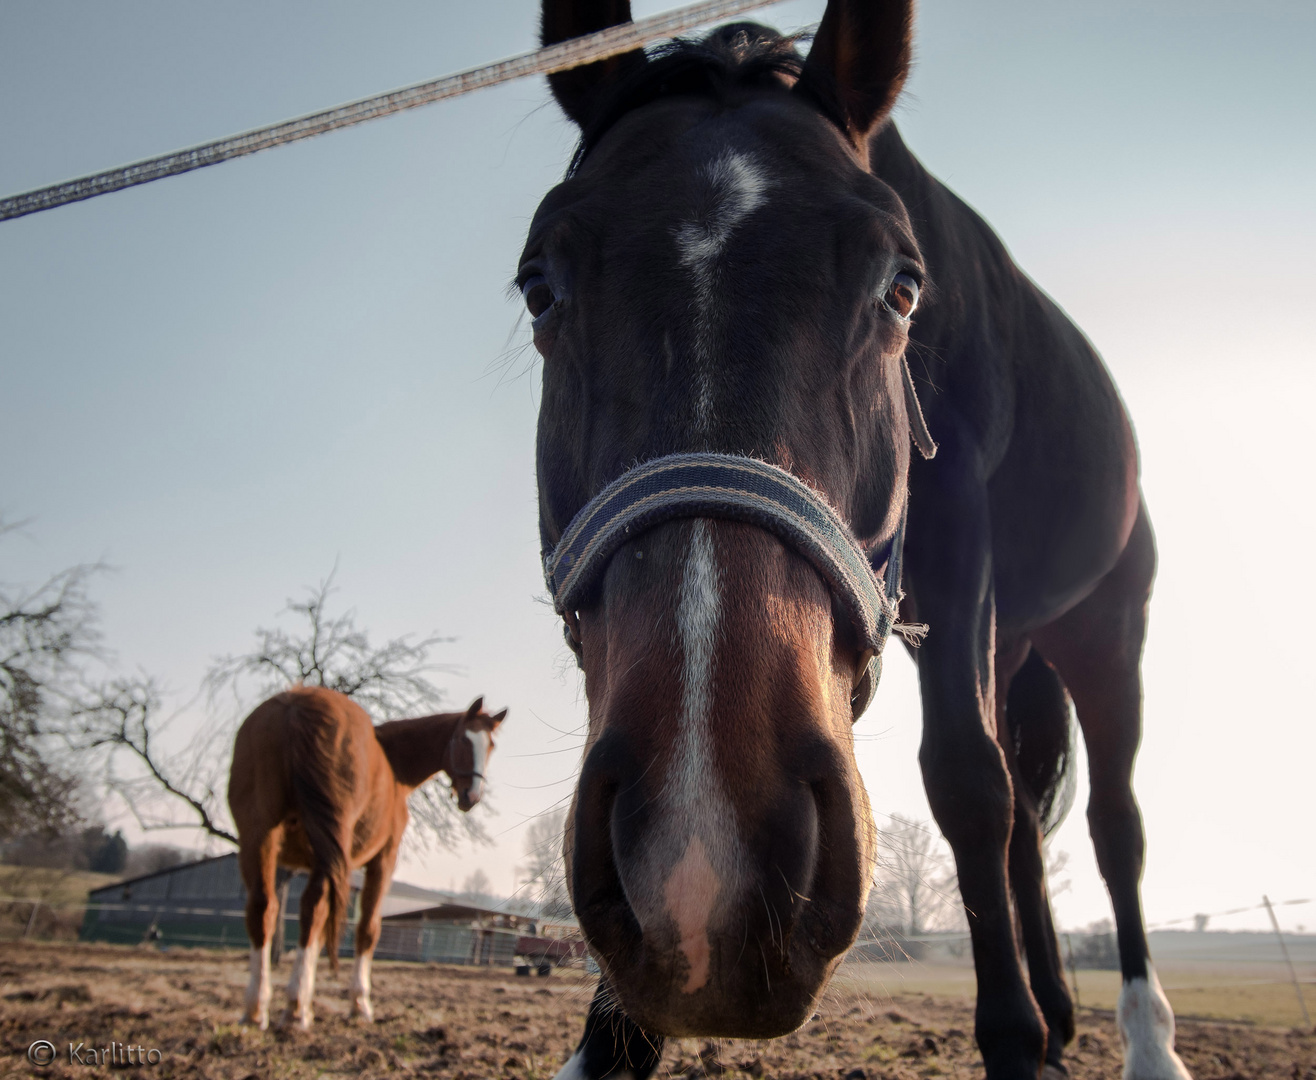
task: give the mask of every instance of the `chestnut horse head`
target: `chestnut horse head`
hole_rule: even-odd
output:
[[[919,250],[901,199],[867,170],[866,141],[884,122],[905,78],[910,48],[910,5],[831,2],[806,59],[790,40],[751,23],[724,27],[702,41],[631,54],[550,77],[557,100],[583,133],[568,179],[548,193],[533,220],[518,274],[544,367],[537,451],[541,536],[547,555],[598,492],[638,464],[678,454],[725,454],[778,466],[828,502],[862,551],[892,551],[904,516],[911,423],[921,424],[904,367],[909,321],[925,278]],[[860,925],[874,859],[874,827],[852,749],[853,701],[873,648],[857,633],[844,600],[798,547],[762,525],[703,512],[667,518],[629,534],[563,615],[584,671],[589,717],[586,753],[567,833],[568,882],[584,932],[625,1012],[645,1030],[672,1035],[772,1037],[801,1024]],[[627,0],[544,0],[544,39],[557,40],[630,18]]]
[[[459,809],[465,813],[481,800],[488,761],[494,747],[493,735],[507,714],[506,708],[492,715],[483,711],[483,697],[476,697],[453,729],[448,748],[448,770]]]

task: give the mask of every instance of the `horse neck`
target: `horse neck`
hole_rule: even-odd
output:
[[[453,733],[465,714],[458,712],[435,714],[423,717],[388,722],[375,727],[375,734],[399,784],[413,790],[438,772],[450,768],[449,755]]]

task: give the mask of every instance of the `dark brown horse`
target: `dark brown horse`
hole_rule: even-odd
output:
[[[337,970],[339,941],[349,899],[351,870],[365,866],[356,936],[352,1013],[371,1020],[370,965],[381,927],[383,897],[387,894],[408,819],[407,797],[440,770],[449,773],[459,809],[466,811],[479,801],[494,734],[507,712],[488,715],[479,697],[465,710],[373,725],[364,710],[345,695],[317,687],[295,687],[264,702],[245,719],[236,736],[229,786],[229,802],[240,840],[239,862],[247,892],[246,922],[253,951],[243,1020],[267,1028],[271,995],[270,964],[272,935],[282,932],[276,876],[279,865],[310,872],[301,900],[299,942],[288,991],[286,1018],[307,1028],[312,1024],[315,971],[321,947],[326,947],[332,969]]]
[[[910,0],[831,0],[806,58],[777,33],[749,23],[550,77],[553,94],[583,135],[567,179],[546,196],[532,223],[518,275],[544,365],[538,453],[541,534],[553,592],[584,671],[589,711],[588,743],[565,844],[574,906],[603,974],[584,1038],[561,1077],[649,1076],[667,1036],[774,1037],[803,1023],[860,925],[874,860],[874,826],[853,755],[851,724],[866,703],[881,637],[855,616],[854,592],[817,552],[861,549],[893,592],[904,538],[904,620],[929,627],[917,656],[923,704],[922,767],[932,809],[955,854],[978,976],[976,1034],[990,1080],[1060,1076],[1073,1021],[1045,887],[1041,843],[1068,754],[1071,699],[1087,744],[1091,773],[1090,827],[1116,914],[1124,986],[1118,1011],[1128,1079],[1186,1078],[1173,1047],[1173,1017],[1150,965],[1139,900],[1144,835],[1130,780],[1141,725],[1140,656],[1155,557],[1130,424],[1104,365],[1080,332],[1014,264],[987,225],[919,165],[888,118],[908,71],[912,18]],[[631,480],[670,463],[711,467],[713,453],[779,467],[831,506],[850,531],[831,547],[788,539],[781,504],[737,488],[718,506],[711,481],[685,489],[687,512],[646,517],[650,489],[618,497],[635,516],[601,556],[575,534]],[[630,19],[628,0],[544,0],[542,38],[548,44]],[[593,558],[583,583],[560,582]],[[910,463],[911,433],[924,453]]]

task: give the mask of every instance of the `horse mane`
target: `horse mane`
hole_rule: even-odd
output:
[[[826,73],[808,64],[795,47],[810,34],[783,35],[754,22],[738,22],[719,27],[701,39],[678,39],[659,45],[645,54],[645,63],[637,64],[605,93],[584,128],[567,174],[574,175],[608,130],[627,114],[661,98],[693,94],[725,103],[734,92],[746,89],[775,89],[783,93],[796,92],[805,96],[842,133],[846,132],[845,112],[835,83]]]
[[[453,732],[464,716],[465,712],[453,712],[383,722],[374,727],[374,734],[398,781],[411,787],[419,786],[447,765],[447,748]]]

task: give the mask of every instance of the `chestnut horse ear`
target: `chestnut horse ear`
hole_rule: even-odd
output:
[[[496,728],[498,726],[502,723],[508,713],[508,709],[504,708],[499,712],[491,716],[492,727]]]
[[[568,117],[583,129],[588,125],[601,93],[631,70],[645,62],[643,50],[637,49],[607,59],[549,75],[548,79],[552,93]],[[631,21],[630,0],[542,0],[541,44],[546,46]]]
[[[480,712],[483,706],[483,697],[479,696],[472,702],[466,711],[465,716],[468,719],[472,718]]]
[[[884,122],[898,98],[910,69],[912,44],[913,0],[829,0],[806,61],[806,71],[820,78],[802,80],[801,91],[811,82],[834,88],[851,142],[866,156],[868,138]]]

